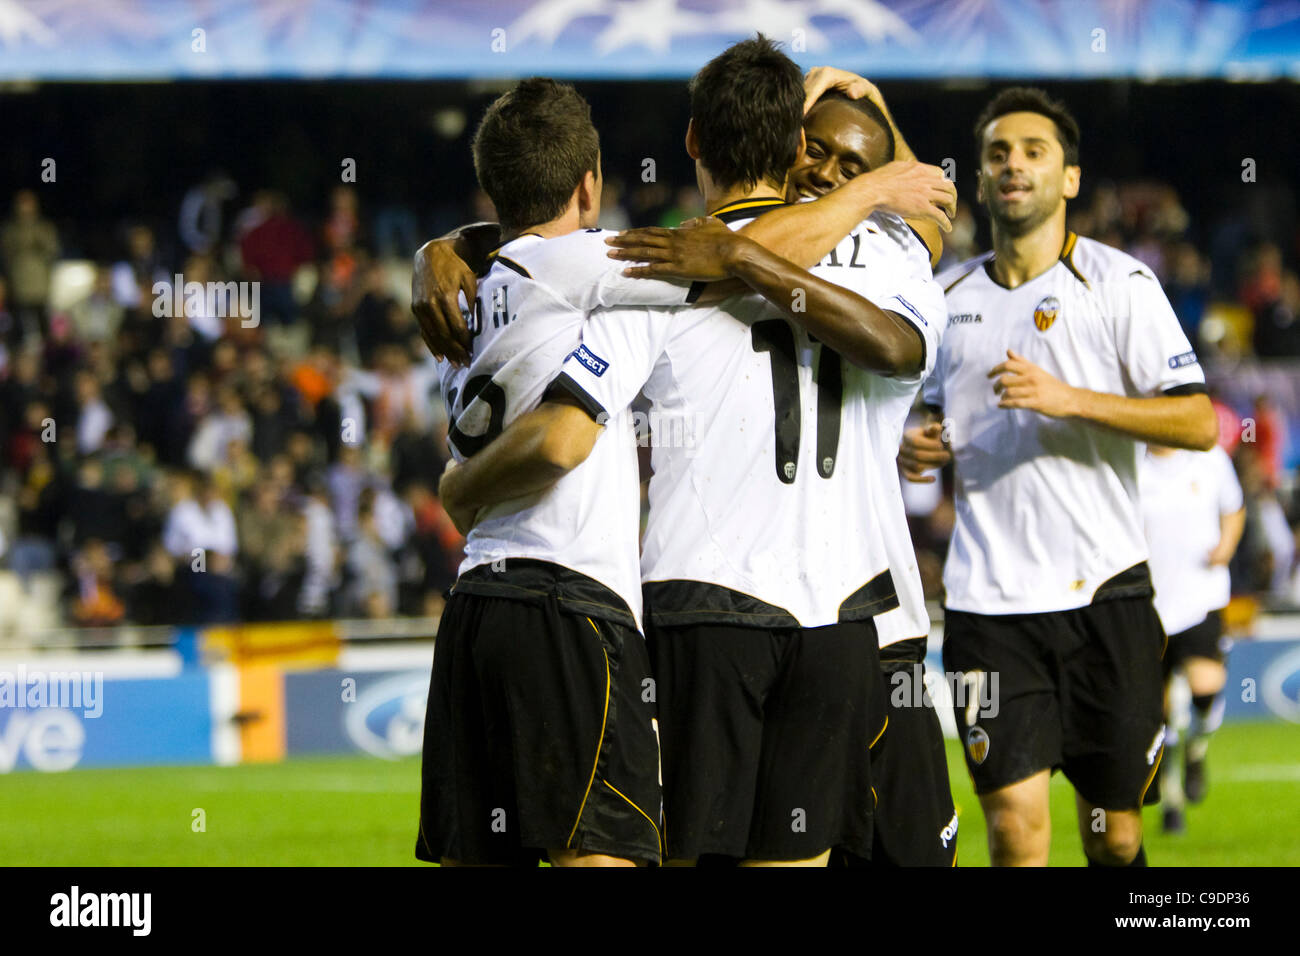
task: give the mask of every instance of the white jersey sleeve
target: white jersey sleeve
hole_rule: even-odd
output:
[[[529,250],[530,269],[547,279],[574,307],[585,313],[597,308],[623,305],[644,306],[676,306],[686,304],[692,284],[687,281],[633,278],[622,275],[630,263],[609,258],[612,247],[605,243],[605,238],[618,234],[610,230],[590,229],[582,230],[534,244]]]
[[[875,225],[894,242],[896,265],[892,264],[887,284],[881,283],[879,274],[874,275],[870,288],[873,295],[864,295],[880,308],[900,315],[915,328],[923,343],[923,366],[916,375],[891,379],[903,387],[914,389],[927,379],[934,367],[944,325],[947,319],[942,288],[936,281],[931,267],[929,250],[904,221],[892,214],[876,213],[868,221],[868,225]]]
[[[1123,290],[1113,306],[1115,344],[1135,396],[1152,396],[1185,386],[1204,385],[1204,374],[1196,355],[1157,279],[1145,266],[1134,270],[1121,282]]]
[[[671,332],[676,312],[625,307],[597,310],[589,314],[582,326],[582,342],[566,359],[552,387],[561,389],[571,395],[598,421],[606,420],[628,406],[649,378]]]

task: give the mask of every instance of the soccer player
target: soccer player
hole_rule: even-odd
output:
[[[642,570],[660,713],[669,857],[686,861],[714,855],[756,863],[823,864],[833,845],[867,857],[871,840],[870,763],[866,746],[883,728],[882,690],[873,617],[897,604],[876,506],[880,460],[893,461],[892,403],[900,390],[915,390],[935,351],[941,298],[929,270],[929,253],[900,219],[877,214],[860,225],[811,276],[802,277],[751,241],[727,270],[772,300],[749,296],[712,308],[657,315],[658,323],[638,323],[612,310],[593,313],[555,385],[599,421],[643,390],[663,420],[686,422],[694,448],[655,442]],[[799,145],[804,90],[797,67],[762,38],[737,44],[705,67],[692,82],[692,119],[686,142],[713,215],[733,226],[783,206],[784,182]],[[477,457],[449,473],[442,489],[451,510],[465,512],[494,500],[490,475],[518,474],[532,438],[523,417]],[[823,309],[821,301],[845,301],[837,283],[863,292],[847,310]],[[723,229],[716,225],[696,227],[706,240]]]
[[[933,421],[906,433],[900,459],[909,480],[934,480],[925,470],[954,462],[957,516],[944,572],[946,670],[965,674],[965,699],[954,706],[968,764],[986,819],[994,865],[1046,865],[1050,840],[1048,778],[1059,767],[1074,786],[1080,835],[1091,866],[1145,865],[1140,809],[1152,800],[1163,738],[1160,665],[1165,637],[1155,610],[1137,496],[1139,442],[1205,450],[1213,446],[1218,428],[1196,357],[1154,275],[1136,258],[1066,231],[1066,203],[1079,193],[1079,127],[1064,106],[1037,90],[1014,87],[996,96],[977,120],[978,194],[992,221],[993,251],[943,274],[949,319],[934,372],[923,389]]]
[[[465,559],[439,627],[425,728],[418,858],[472,865],[535,863],[545,853],[554,865],[599,866],[659,862],[661,852],[659,758],[653,703],[642,693],[651,668],[640,629],[641,593],[636,557],[638,513],[636,498],[622,492],[638,480],[634,445],[610,440],[579,459],[566,458],[559,443],[544,447],[540,466],[565,475],[552,489],[485,512],[467,539]],[[592,229],[600,209],[599,143],[586,102],[569,86],[531,78],[496,100],[488,110],[472,141],[476,174],[500,214],[503,245],[493,255],[472,304],[473,343],[467,369],[440,362],[441,390],[452,417],[447,442],[457,460],[471,455],[539,400],[559,364],[578,344],[585,313],[600,304],[682,304],[690,287],[663,282],[638,283],[607,267],[601,231]],[[611,428],[630,428],[625,412],[616,409]]]
[[[887,455],[876,459],[882,493],[876,502],[900,606],[876,618],[884,687],[889,703],[887,729],[870,745],[875,803],[872,864],[878,866],[950,866],[955,864],[957,820],[951,793],[942,729],[924,686],[924,662],[930,625],[894,459]],[[876,87],[860,76],[829,68],[815,68],[806,79],[808,110],[803,121],[806,145],[790,171],[785,194],[788,201],[821,197],[857,176],[899,158],[915,159]],[[720,274],[726,261],[738,261],[743,235],[687,229],[633,229],[610,240],[620,258],[650,263],[630,270],[635,275],[677,277]],[[892,400],[895,410],[886,420],[894,422],[893,434],[898,440],[920,382],[898,389]],[[939,235],[934,222],[916,223],[917,231]],[[858,866],[862,861],[838,854],[835,862]],[[937,242],[926,241],[936,259]]]
[[[1205,759],[1210,736],[1222,720],[1226,643],[1220,613],[1232,596],[1228,567],[1246,525],[1243,493],[1228,455],[1218,446],[1203,454],[1151,444],[1142,462],[1138,481],[1157,612],[1169,637],[1164,659],[1167,732],[1161,782],[1164,831],[1184,831],[1184,801],[1199,802],[1205,794]],[[1184,745],[1184,764],[1173,758],[1183,736],[1190,729]],[[1186,708],[1182,680],[1191,694],[1190,720]]]

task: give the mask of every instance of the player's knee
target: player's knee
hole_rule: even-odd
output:
[[[1046,832],[1046,821],[1038,819],[1039,814],[1011,808],[999,808],[988,815],[988,827],[991,847],[995,855],[1003,861],[1014,862],[1034,855],[1041,849],[1040,845]]]
[[[1134,860],[1142,845],[1141,825],[1125,819],[1117,819],[1103,830],[1098,832],[1088,832],[1085,838],[1085,852],[1090,859],[1105,866],[1126,866]]]

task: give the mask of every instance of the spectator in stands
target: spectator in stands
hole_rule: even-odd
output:
[[[71,306],[68,311],[74,333],[79,340],[88,343],[107,343],[114,339],[122,323],[125,310],[113,297],[111,271],[106,267],[100,266],[95,269],[93,286],[89,295]]]
[[[22,335],[29,331],[41,335],[47,330],[47,314],[53,266],[60,253],[58,234],[52,222],[42,217],[36,193],[29,189],[22,189],[14,195],[12,217],[0,227],[0,247],[7,270],[12,304]]]
[[[155,295],[153,289],[156,282],[165,282],[170,286],[174,279],[163,264],[157,249],[153,231],[142,223],[129,227],[127,234],[127,257],[115,264],[112,271],[113,294],[117,302],[125,308],[150,314]]]
[[[292,291],[292,282],[298,269],[312,261],[314,252],[311,236],[307,229],[290,215],[287,199],[279,192],[261,191],[255,196],[251,219],[252,224],[238,241],[245,275],[248,280],[261,282],[260,297],[262,321],[290,324],[297,320],[297,307]]]

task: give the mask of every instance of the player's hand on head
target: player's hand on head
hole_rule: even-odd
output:
[[[732,265],[738,252],[748,240],[713,217],[700,217],[686,221],[677,228],[650,227],[625,231],[605,239],[612,248],[608,251],[609,258],[645,264],[626,267],[623,274],[631,277],[687,279],[697,281],[716,281],[732,276]]]
[[[819,66],[809,70],[804,79],[805,95],[804,114],[830,89],[837,89],[852,99],[866,98],[883,108],[883,99],[877,87],[867,79],[845,70],[827,66]]]
[[[952,452],[944,440],[942,423],[932,422],[926,425],[907,429],[904,433],[898,459],[904,478],[915,483],[932,483],[936,476],[926,473],[943,467],[952,460]]]
[[[952,232],[952,219],[956,216],[957,194],[954,184],[949,181],[940,167],[911,160],[896,160],[862,175],[861,180],[870,177],[870,186],[881,196],[879,207],[907,220],[926,220],[934,222],[945,232]]]
[[[467,366],[470,360],[469,349],[471,338],[459,305],[458,295],[463,292],[467,302],[473,302],[476,292],[476,277],[468,265],[457,256],[451,240],[434,240],[426,243],[416,252],[413,263],[411,309],[417,320],[425,343],[436,358],[445,358],[456,365]]]
[[[994,367],[988,374],[988,378],[994,379],[993,388],[999,399],[998,407],[1006,409],[1028,409],[1051,417],[1064,418],[1076,414],[1078,391],[1009,348],[1006,360]]]

